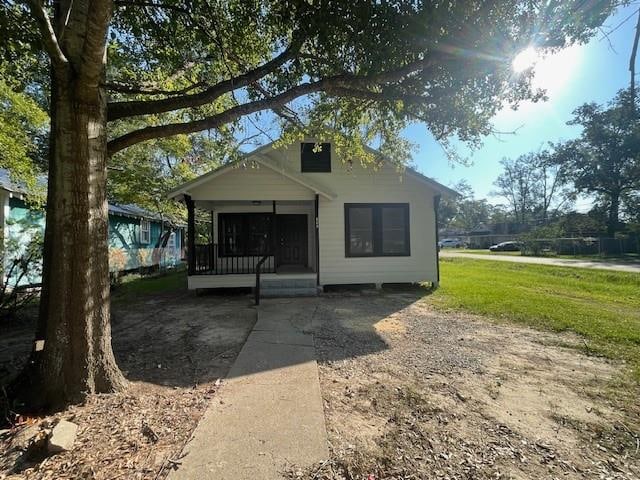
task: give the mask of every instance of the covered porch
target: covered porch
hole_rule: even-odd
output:
[[[256,285],[256,275],[260,275],[264,283],[277,279],[285,281],[284,285],[292,287],[296,284],[308,286],[310,281],[318,285],[318,194],[307,200],[195,200],[186,195],[185,200],[188,211],[188,248],[189,288],[252,287]]]
[[[184,184],[168,196],[185,204],[188,212],[187,237],[188,280],[190,289],[232,287],[255,287],[279,279],[282,285],[316,288],[320,283],[319,260],[320,253],[318,216],[320,200],[333,200],[336,196],[313,179],[305,177],[282,166],[275,166],[266,155],[255,155],[224,166]]]

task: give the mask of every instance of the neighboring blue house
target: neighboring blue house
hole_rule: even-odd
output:
[[[170,267],[179,265],[183,260],[184,232],[184,225],[134,205],[109,204],[109,262],[112,273],[159,266]],[[45,223],[44,211],[30,209],[25,200],[26,191],[23,187],[12,182],[8,170],[0,169],[0,235],[4,256],[3,281],[15,259],[23,256],[30,242],[38,235],[43,235]],[[33,268],[20,280],[19,284],[32,284],[40,282],[40,265]]]

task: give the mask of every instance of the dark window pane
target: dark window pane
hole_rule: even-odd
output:
[[[301,172],[331,172],[331,151],[329,143],[301,143]]]
[[[247,255],[263,255],[267,253],[269,245],[269,239],[271,228],[271,215],[259,214],[257,215],[251,215],[248,220],[249,220],[248,228],[249,232],[247,242]]]
[[[381,219],[382,237],[382,254],[402,254],[408,252],[407,243],[407,229],[405,211],[405,207],[382,207]]]
[[[345,252],[346,256],[410,256],[409,233],[409,204],[373,204],[345,204],[345,237],[346,241]]]
[[[373,254],[374,249],[373,244],[373,210],[369,207],[352,207],[348,209],[349,219],[349,237],[350,253],[353,255],[364,255]]]
[[[271,249],[271,214],[263,213],[235,213],[231,214],[219,214],[219,241],[221,248],[220,256],[237,256],[260,255],[270,253]]]
[[[224,255],[240,255],[242,248],[242,216],[226,215],[222,217],[223,241],[223,247]]]

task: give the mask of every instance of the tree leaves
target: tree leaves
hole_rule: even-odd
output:
[[[35,101],[25,94],[15,91],[0,77],[0,168],[4,168],[10,171],[13,181],[26,184],[27,190],[33,193],[33,199],[37,196],[39,188],[37,177],[41,170],[43,159],[42,151],[45,147],[47,137],[48,117]]]

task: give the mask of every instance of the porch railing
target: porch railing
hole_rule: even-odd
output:
[[[220,255],[220,250],[218,244],[197,244],[195,247],[195,270],[194,274],[199,275],[251,274],[255,274],[261,260],[266,257],[261,266],[260,271],[263,273],[275,273],[275,257],[272,255],[259,254],[243,255]]]

